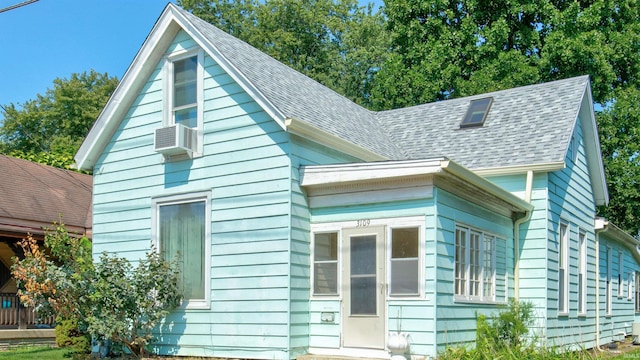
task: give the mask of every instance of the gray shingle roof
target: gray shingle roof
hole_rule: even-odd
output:
[[[380,126],[370,126],[375,122],[373,113],[299,72],[294,70],[248,44],[230,35],[180,8],[176,7],[213,46],[250,81],[253,86],[258,90],[287,117],[305,121],[317,127],[369,150],[390,158],[396,158],[404,156]]]
[[[397,144],[401,144],[409,159],[417,159],[440,155],[447,157],[470,169],[489,168],[524,165],[543,164],[563,161],[571,138],[572,128],[578,115],[583,97],[588,85],[588,76],[583,76],[563,80],[511,89],[469,97],[438,102],[401,109],[379,112],[377,118],[381,125],[388,129]],[[471,100],[489,96],[493,97],[493,103],[483,126],[460,129],[460,125]]]
[[[0,229],[8,225],[38,223],[50,228],[54,221],[62,220],[67,226],[90,230],[92,226],[91,213],[92,187],[93,179],[91,175],[82,174],[0,154],[0,216],[3,220]],[[25,228],[25,232],[34,230]]]
[[[189,13],[176,7],[195,28],[267,99],[285,116],[303,121],[392,160],[420,159],[445,156],[470,169],[489,168],[550,163],[563,160],[570,140],[572,127],[577,117],[588,80],[586,76],[512,89],[486,94],[376,113],[363,108],[328,88],[283,64],[253,47]],[[471,99],[493,96],[494,101],[483,127],[460,129],[459,126]]]

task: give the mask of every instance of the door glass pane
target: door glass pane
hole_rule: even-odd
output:
[[[376,273],[376,235],[369,235],[367,236],[358,236],[350,238],[350,264],[351,262],[350,274],[351,315],[376,315],[377,311],[377,305],[376,286],[377,282]]]

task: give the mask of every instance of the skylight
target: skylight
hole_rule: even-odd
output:
[[[469,107],[460,125],[461,128],[468,127],[482,126],[485,120],[491,106],[493,99],[492,97],[488,97],[480,99],[471,100]]]

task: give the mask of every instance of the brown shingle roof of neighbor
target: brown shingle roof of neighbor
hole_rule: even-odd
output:
[[[86,234],[91,237],[91,226],[92,176],[11,157],[4,155],[0,155],[0,235],[12,234],[16,235],[29,233],[34,234],[42,234],[42,229],[52,227],[53,222],[62,220],[70,233]]]

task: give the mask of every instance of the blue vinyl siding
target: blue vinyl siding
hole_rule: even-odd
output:
[[[547,256],[547,231],[547,202],[548,192],[547,188],[548,178],[547,173],[536,173],[533,178],[531,200],[534,209],[529,220],[520,225],[519,238],[520,257],[519,262],[519,298],[531,302],[535,308],[536,322],[534,326],[538,334],[544,336],[544,329],[546,325],[547,293],[547,271],[548,263],[544,260]],[[516,175],[490,177],[489,180],[515,195],[525,198],[526,174]]]
[[[339,302],[321,302],[322,306],[310,300],[311,285],[310,280],[311,269],[310,262],[310,215],[307,198],[300,186],[300,167],[306,165],[333,164],[357,161],[359,160],[318,144],[293,135],[291,143],[292,153],[291,195],[292,203],[291,252],[291,349],[292,355],[304,354],[309,347],[317,347],[340,348],[340,334],[339,319],[334,323],[329,324],[320,322],[320,314],[328,304],[329,309],[338,308],[335,314],[339,314]]]
[[[567,166],[562,170],[549,173],[548,226],[548,277],[547,340],[551,345],[592,348],[595,344],[595,235],[594,231],[595,205],[587,166],[581,122],[577,121],[574,131],[576,149],[570,148],[565,159]],[[569,299],[568,316],[558,315],[558,225],[562,221],[569,225],[569,261],[568,265],[569,279]],[[585,231],[587,242],[587,312],[585,316],[578,316],[578,231]],[[577,151],[575,162],[571,155],[572,151]]]
[[[150,249],[152,197],[211,190],[211,308],[203,310],[179,310],[170,315],[156,335],[163,345],[156,348],[163,354],[247,358],[290,359],[290,327],[293,319],[302,324],[299,314],[307,310],[303,306],[289,305],[291,298],[308,296],[308,290],[302,295],[296,291],[309,286],[299,280],[304,271],[291,269],[291,260],[308,251],[291,244],[292,177],[289,135],[254,102],[209,56],[205,56],[204,103],[204,157],[163,163],[162,156],[153,150],[153,130],[162,126],[162,63],[158,64],[97,163],[94,176],[94,254],[114,252],[135,260]],[[183,32],[179,32],[168,51],[191,48],[196,44]]]
[[[443,351],[447,346],[466,345],[474,346],[476,337],[476,318],[478,313],[489,315],[499,310],[498,303],[505,303],[505,293],[512,297],[513,293],[513,224],[510,218],[489,211],[477,205],[471,203],[441,189],[436,189],[437,232],[436,237],[436,248],[437,254],[436,267],[436,333],[437,352]],[[501,240],[496,239],[496,303],[476,302],[467,302],[454,300],[454,284],[455,230],[456,224],[467,226],[494,235]]]
[[[634,277],[636,271],[640,271],[640,265],[636,259],[631,254],[629,247],[624,245],[605,231],[599,234],[600,274],[599,282],[600,314],[600,344],[606,344],[613,341],[621,341],[626,335],[630,335],[632,330],[632,324],[636,322],[635,303],[635,284]],[[612,286],[611,296],[612,308],[611,315],[606,314],[607,251],[607,250],[612,251],[612,262],[610,266]],[[622,296],[618,297],[619,252],[621,252],[623,262],[621,278],[622,280]],[[632,295],[629,300],[627,282],[631,279],[631,289]]]

